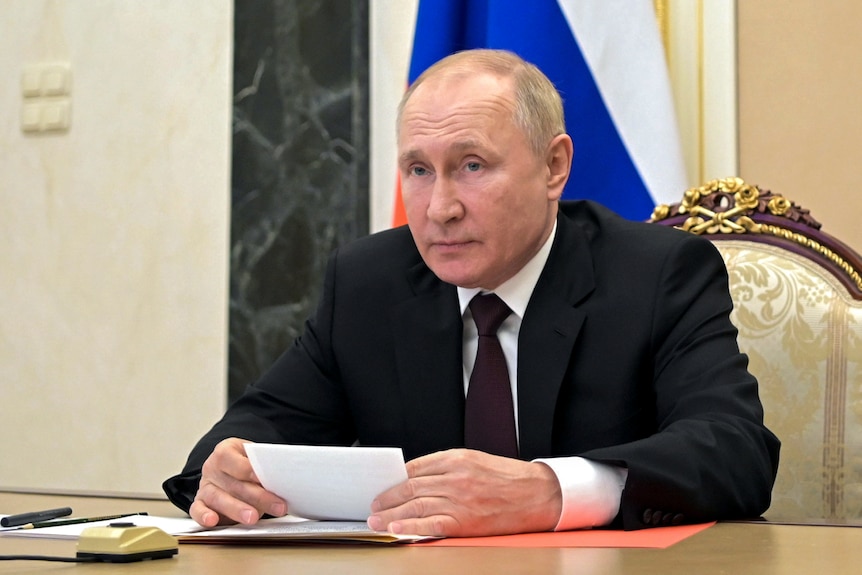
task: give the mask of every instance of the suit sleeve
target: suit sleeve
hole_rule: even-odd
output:
[[[626,529],[728,518],[755,517],[767,510],[778,463],[779,440],[763,425],[763,413],[755,379],[747,370],[748,357],[739,352],[736,340],[737,331],[728,318],[732,307],[724,264],[714,245],[694,236],[678,242],[664,261],[654,290],[651,337],[657,433],[629,443],[588,451],[584,457],[629,468],[617,520]]]

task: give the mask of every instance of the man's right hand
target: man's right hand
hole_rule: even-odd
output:
[[[276,495],[264,489],[255,474],[245,452],[244,445],[247,441],[237,438],[229,438],[219,443],[202,467],[202,475],[198,491],[189,511],[192,518],[202,526],[207,527],[236,522],[247,525],[255,524],[264,513],[278,517],[287,514],[287,503]]]

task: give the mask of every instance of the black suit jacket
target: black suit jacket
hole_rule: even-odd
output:
[[[592,202],[561,202],[557,234],[547,263],[532,294],[520,328],[518,375],[520,454],[523,459],[576,455],[629,468],[617,523],[628,529],[679,522],[757,516],[767,508],[777,467],[779,442],[763,425],[756,381],[747,371],[747,358],[738,351],[724,264],[708,240],[665,227],[627,221]],[[407,227],[365,237],[335,252],[330,260],[320,305],[293,346],[228,411],[192,452],[183,473],[164,482],[165,491],[178,506],[188,509],[197,487],[200,467],[217,442],[232,435],[259,442],[386,446],[401,446],[407,459],[463,445],[462,325],[455,286],[440,281],[422,261]]]

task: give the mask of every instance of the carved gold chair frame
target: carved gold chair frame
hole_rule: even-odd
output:
[[[740,178],[735,177],[710,181],[702,186],[686,190],[682,202],[656,206],[650,221],[675,227],[699,235],[709,235],[712,240],[739,239],[741,234],[745,234],[745,239],[778,245],[804,256],[825,267],[843,283],[855,299],[862,299],[862,257],[841,241],[820,230],[821,226],[808,211],[782,196],[749,184]]]

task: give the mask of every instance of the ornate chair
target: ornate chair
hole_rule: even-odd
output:
[[[807,211],[781,196],[748,184],[738,178],[728,178],[686,191],[681,203],[657,206],[650,221],[706,236],[714,242],[726,262],[734,306],[731,318],[739,330],[739,346],[750,358],[750,370],[759,379],[766,423],[782,441],[781,459],[771,507],[764,516],[771,520],[820,519],[829,521],[862,520],[862,275],[862,257],[845,244],[820,230],[821,226]]]

